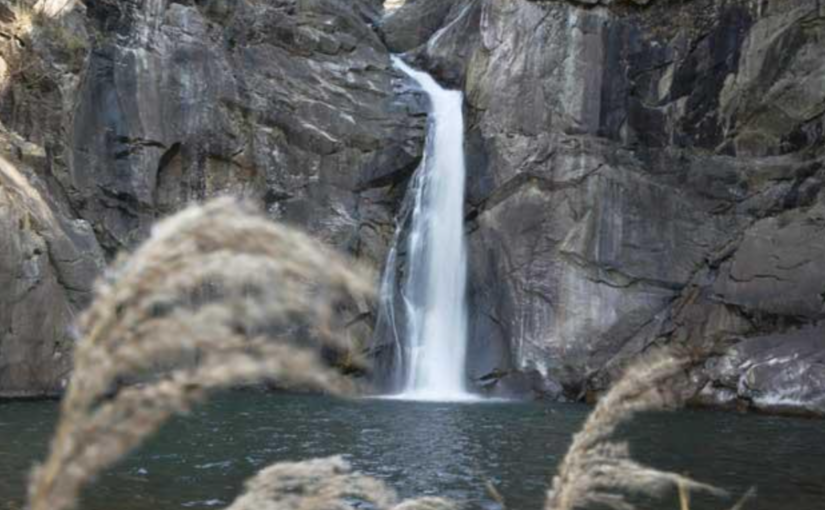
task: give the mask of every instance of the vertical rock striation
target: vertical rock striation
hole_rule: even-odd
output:
[[[0,398],[48,396],[60,392],[64,386],[71,363],[71,350],[75,340],[71,326],[76,311],[86,304],[91,295],[91,283],[103,266],[103,256],[88,222],[67,217],[49,197],[42,183],[31,169],[14,165],[0,156],[0,286],[3,290],[0,294]]]
[[[464,89],[468,104],[468,208],[471,266],[471,352],[478,353],[469,368],[476,379],[501,391],[533,389],[552,396],[579,399],[604,390],[625,360],[657,343],[679,344],[694,353],[698,364],[692,376],[699,401],[768,409],[776,401],[805,412],[824,412],[825,379],[820,368],[825,348],[820,323],[825,316],[825,248],[822,243],[825,160],[825,14],[816,0],[597,2],[505,0],[418,1],[397,10],[381,27],[389,44],[406,51],[445,82]],[[442,21],[436,28],[418,23],[414,9],[440,14]]]
[[[171,2],[164,0],[137,2],[101,1],[89,6],[89,16],[104,39],[94,48],[79,99],[73,126],[66,186],[75,195],[84,216],[100,226],[101,243],[112,251],[141,239],[157,216],[175,210],[188,201],[228,192],[244,195],[265,204],[271,214],[300,224],[338,246],[356,248],[362,229],[370,229],[368,209],[379,197],[371,196],[371,189],[402,181],[412,170],[420,154],[422,121],[416,121],[410,96],[396,96],[392,82],[399,77],[391,67],[387,50],[371,27],[380,13],[380,2],[318,0]],[[389,244],[384,239],[371,250]]]
[[[383,262],[394,231],[394,217],[405,186],[421,155],[426,117],[422,95],[411,88],[408,80],[391,66],[389,51],[374,29],[384,9],[380,0],[203,0],[101,0],[93,2],[46,2],[50,7],[46,17],[35,16],[25,35],[5,38],[19,27],[9,0],[0,0],[0,45],[0,119],[10,130],[43,148],[42,162],[31,172],[43,200],[56,203],[64,222],[48,229],[67,231],[67,225],[85,225],[82,241],[100,246],[88,260],[98,260],[101,247],[106,258],[145,239],[153,222],[191,202],[230,192],[262,204],[272,217],[300,225],[316,236],[377,266]],[[46,362],[48,350],[68,352],[66,338],[75,302],[52,306],[46,325],[38,325],[22,287],[19,293],[3,295],[0,334],[0,394],[54,387],[68,365]],[[23,212],[7,206],[0,215],[15,248],[5,248],[0,278],[13,280],[36,265],[42,295],[59,301],[75,288],[45,256],[45,235],[14,228]],[[369,308],[361,307],[351,329],[356,339],[369,336]],[[6,74],[6,64],[22,53],[34,65],[18,67]],[[6,333],[12,327],[41,328],[25,335]],[[83,273],[83,290],[90,285],[97,271]],[[14,149],[2,154],[18,163]],[[33,377],[18,375],[27,369]]]
[[[27,2],[0,1],[0,156],[5,157],[0,182],[0,280],[7,291],[0,298],[0,396],[47,394],[59,390],[71,348],[70,323],[106,257],[143,239],[154,220],[193,201],[229,192],[260,202],[272,216],[295,223],[376,266],[384,262],[406,183],[420,158],[426,117],[424,100],[390,64],[389,52],[408,52],[418,65],[466,94],[470,279],[470,373],[477,383],[501,394],[536,392],[556,398],[582,399],[603,391],[626,360],[656,344],[680,345],[696,356],[691,378],[698,402],[785,412],[824,413],[825,223],[825,7],[818,0],[409,0],[383,20],[381,0],[147,0],[47,1],[47,18],[24,16]],[[363,306],[353,324],[354,336],[369,336],[370,310]]]

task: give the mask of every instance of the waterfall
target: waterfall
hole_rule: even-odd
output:
[[[466,254],[463,225],[465,178],[463,96],[461,92],[445,90],[429,75],[411,68],[398,58],[394,58],[394,64],[418,83],[430,99],[429,129],[423,160],[415,175],[407,197],[407,222],[400,222],[394,245],[391,249],[381,290],[384,331],[395,341],[393,363],[401,398],[420,400],[464,400],[473,398],[466,390],[465,366],[467,345],[466,272]],[[406,247],[405,272],[399,289],[396,276],[399,245]],[[401,314],[404,320],[400,325],[395,320]]]

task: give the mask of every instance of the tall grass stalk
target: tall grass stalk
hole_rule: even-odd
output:
[[[194,206],[157,225],[150,239],[131,256],[121,258],[97,287],[94,302],[79,321],[80,337],[75,349],[73,375],[62,403],[61,415],[47,460],[34,471],[30,484],[30,510],[62,510],[75,506],[81,486],[135,447],[173,414],[184,412],[214,389],[271,378],[280,384],[308,386],[338,393],[346,392],[353,384],[327,367],[320,359],[319,347],[337,342],[331,331],[337,305],[346,299],[370,296],[370,278],[319,243],[294,230],[269,222],[245,205],[227,198],[201,206]],[[177,367],[158,375],[151,374],[159,367]],[[118,383],[132,379],[144,382],[123,387]]]
[[[185,412],[215,389],[272,378],[281,384],[306,386],[340,394],[354,391],[353,383],[324,364],[319,353],[322,347],[340,348],[338,307],[345,302],[372,297],[371,277],[317,242],[292,229],[271,223],[245,204],[223,198],[202,206],[193,206],[156,226],[150,239],[130,256],[121,257],[98,285],[95,300],[79,321],[80,339],[75,347],[73,375],[62,403],[60,420],[46,462],[34,470],[29,487],[29,510],[65,510],[75,507],[82,486],[138,445],[174,414]],[[597,406],[573,441],[548,494],[544,510],[574,510],[594,505],[622,510],[635,510],[626,494],[657,494],[667,487],[679,487],[683,507],[688,505],[687,489],[723,494],[721,490],[674,473],[659,471],[632,460],[627,444],[613,440],[617,428],[640,412],[682,404],[674,379],[684,374],[686,363],[671,355],[660,354],[633,365]],[[353,499],[369,503],[375,510],[452,510],[457,504],[436,497],[399,502],[394,492],[379,481],[354,473],[345,460],[334,458],[274,465],[258,473],[228,510],[345,510]]]
[[[682,393],[675,381],[686,372],[687,361],[668,353],[657,353],[630,366],[620,380],[599,402],[580,432],[576,434],[553,482],[544,510],[569,510],[586,508],[591,506],[612,508],[618,510],[635,510],[635,505],[628,499],[628,495],[658,495],[664,491],[679,487],[686,495],[688,490],[697,490],[723,496],[724,491],[675,473],[660,471],[634,461],[631,457],[627,443],[615,441],[614,435],[620,425],[629,421],[639,412],[682,406]]]
[[[367,503],[375,510],[455,510],[456,506],[451,502],[438,498],[426,498],[399,502],[395,492],[380,481],[352,472],[350,465],[339,457],[294,463],[282,463],[266,468],[246,484],[246,493],[236,500],[227,510],[351,510],[353,501]]]

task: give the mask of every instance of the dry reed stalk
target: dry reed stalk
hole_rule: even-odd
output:
[[[723,491],[675,473],[663,472],[636,462],[631,459],[627,443],[613,441],[612,437],[618,427],[641,412],[682,405],[681,392],[673,386],[674,379],[683,374],[688,363],[671,355],[659,354],[632,365],[620,381],[601,399],[570,447],[548,494],[545,510],[571,510],[594,505],[623,510],[635,510],[635,506],[627,500],[627,493],[648,494],[655,495],[674,486],[692,490],[702,490],[718,495],[725,495]]]
[[[757,492],[755,487],[751,487],[737,502],[734,506],[731,507],[730,510],[742,510],[745,506],[746,503],[755,497]]]
[[[73,375],[62,404],[61,416],[47,461],[33,472],[29,490],[30,510],[63,510],[75,506],[81,486],[136,446],[173,414],[187,411],[193,404],[204,399],[210,390],[272,378],[283,384],[309,386],[333,392],[342,392],[353,385],[330,369],[320,360],[319,347],[336,341],[331,332],[336,306],[345,300],[371,295],[370,278],[317,242],[296,231],[267,221],[247,206],[230,199],[220,199],[206,205],[192,207],[157,225],[150,239],[129,258],[121,258],[97,289],[95,300],[79,322],[82,338],[76,346]],[[177,367],[143,384],[117,389],[123,379],[146,377],[146,372],[161,364]],[[295,336],[296,324],[316,331],[303,342],[285,339]]]
[[[680,482],[678,485],[678,489],[680,504],[680,510],[690,510],[690,490],[685,485],[685,484]]]
[[[422,498],[404,501],[394,507],[390,510],[456,510],[460,507],[456,503],[449,500],[435,497],[424,497]]]
[[[352,473],[349,465],[339,457],[294,463],[283,463],[274,465],[263,470],[246,484],[246,493],[235,501],[227,510],[348,510],[352,507],[344,502],[344,498],[354,498],[368,503],[380,509],[385,509],[394,504],[396,496],[380,482],[371,478]]]
[[[185,412],[215,389],[272,378],[287,384],[304,385],[342,393],[352,385],[321,362],[317,347],[336,342],[332,332],[336,305],[347,299],[370,296],[369,278],[307,236],[267,221],[244,205],[226,198],[198,207],[193,207],[159,224],[148,241],[130,257],[121,259],[97,289],[95,300],[80,322],[82,337],[75,350],[75,371],[63,402],[60,422],[46,463],[34,471],[30,486],[29,510],[63,510],[74,507],[82,485],[138,445],[174,413]],[[673,378],[682,373],[686,363],[663,354],[632,367],[597,406],[573,442],[548,495],[545,510],[574,510],[594,503],[622,510],[635,509],[620,491],[653,493],[670,486],[721,493],[717,489],[673,473],[661,472],[631,460],[626,444],[611,441],[616,428],[639,412],[680,404],[679,392],[672,389]],[[372,504],[376,510],[454,510],[456,504],[436,497],[398,503],[395,493],[381,482],[352,472],[350,466],[338,457],[299,463],[279,464],[263,470],[247,484],[247,491],[228,510],[345,510],[353,498]],[[141,376],[161,361],[177,368],[146,383],[118,389],[120,379]],[[297,326],[315,326],[315,334],[303,342],[285,340],[294,335]],[[179,364],[195,354],[199,362]]]
[[[296,463],[279,463],[263,470],[246,484],[246,493],[237,499],[227,510],[349,510],[353,508],[352,501],[367,503],[376,510],[455,510],[456,506],[445,500],[437,498],[426,498],[398,503],[396,493],[382,482],[353,472],[349,464],[339,456]]]

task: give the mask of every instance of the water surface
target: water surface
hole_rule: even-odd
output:
[[[589,410],[586,406],[530,403],[444,404],[373,400],[343,401],[323,397],[278,395],[240,392],[220,396],[185,419],[175,420],[140,451],[105,475],[85,493],[82,510],[157,510],[221,508],[239,493],[244,480],[269,463],[343,454],[361,471],[386,480],[404,496],[441,495],[468,502],[470,508],[497,509],[485,494],[485,481],[491,480],[506,498],[509,510],[540,510],[550,476]],[[760,496],[747,507],[752,510],[820,510],[825,508],[825,423],[819,421],[698,411],[647,415],[622,431],[639,458],[664,468],[685,472],[738,494],[757,484]],[[23,499],[23,477],[33,461],[43,457],[57,414],[56,402],[0,403],[0,509],[19,508]],[[727,509],[731,501],[698,499],[691,510]],[[678,510],[675,497],[648,508]]]

